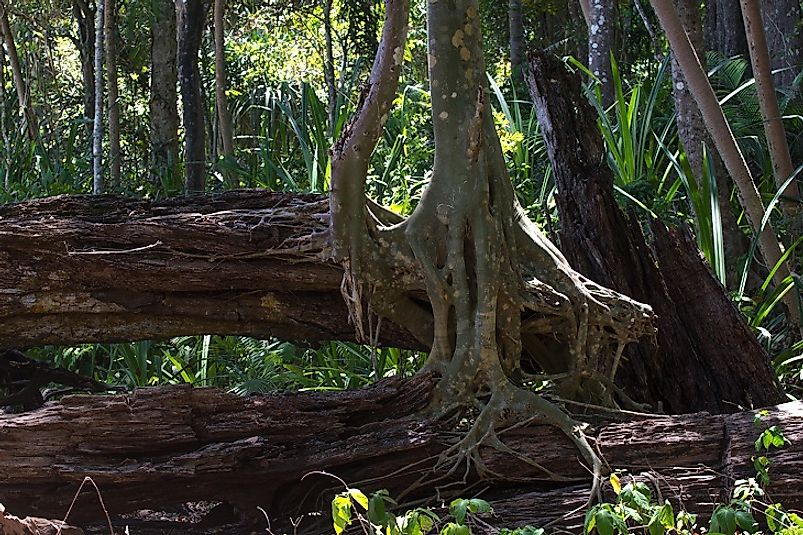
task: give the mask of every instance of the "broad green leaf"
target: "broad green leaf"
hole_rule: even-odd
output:
[[[721,533],[725,535],[734,535],[737,527],[736,520],[736,512],[732,507],[726,506],[719,506],[713,513],[710,524],[710,532]]]
[[[377,525],[384,526],[388,525],[388,515],[386,511],[385,499],[381,491],[372,494],[368,504],[367,512],[367,516],[370,522]]]
[[[601,535],[614,535],[614,515],[609,511],[605,510],[601,510],[595,515],[597,520],[596,525],[597,532]]]
[[[487,501],[480,499],[474,499],[468,500],[468,511],[472,513],[490,513],[492,510],[490,505]]]
[[[440,535],[471,535],[469,528],[466,526],[453,523],[449,523],[441,530]]]
[[[469,504],[468,500],[462,499],[457,499],[451,502],[449,510],[450,510],[450,514],[454,517],[456,522],[461,525],[464,524]]]
[[[758,525],[753,516],[749,511],[742,510],[735,513],[735,518],[737,526],[748,533],[753,534],[758,531]]]
[[[336,535],[340,535],[351,523],[352,513],[352,502],[348,495],[338,494],[332,501],[332,508],[333,524]]]

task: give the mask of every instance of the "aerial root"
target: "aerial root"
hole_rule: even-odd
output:
[[[510,480],[510,476],[501,474],[488,467],[480,452],[481,447],[489,448],[509,455],[539,471],[543,477],[517,478],[522,481],[544,480],[562,482],[571,480],[552,471],[540,463],[508,446],[498,435],[506,429],[496,430],[512,417],[523,415],[527,418],[535,419],[558,428],[574,442],[591,469],[593,480],[589,504],[598,496],[602,472],[602,462],[589,443],[579,425],[559,407],[531,391],[508,384],[496,389],[489,400],[482,404],[482,408],[466,434],[458,441],[440,455],[436,464],[436,469],[441,468],[446,470],[446,477],[454,475],[464,465],[463,482],[467,482],[472,469],[480,479],[500,479]]]

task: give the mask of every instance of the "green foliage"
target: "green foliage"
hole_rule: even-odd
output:
[[[339,535],[356,521],[362,528],[364,533],[376,535],[425,535],[430,533],[440,535],[472,535],[471,520],[474,516],[492,514],[492,509],[486,501],[479,499],[455,499],[449,504],[448,513],[453,521],[444,521],[433,510],[425,508],[411,509],[397,515],[387,509],[396,505],[385,489],[378,491],[368,497],[361,491],[347,487],[344,491],[334,496],[332,500],[332,518],[335,534]],[[526,526],[521,528],[500,530],[500,535],[544,535],[544,530]]]

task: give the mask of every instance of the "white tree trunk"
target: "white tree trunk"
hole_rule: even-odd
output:
[[[104,192],[104,180],[102,167],[103,123],[103,105],[104,83],[103,74],[105,7],[105,0],[97,0],[95,31],[95,109],[92,152],[93,156],[93,194],[100,194]]]

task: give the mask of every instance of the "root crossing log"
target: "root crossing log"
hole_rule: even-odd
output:
[[[16,514],[61,518],[85,475],[97,482],[109,512],[115,515],[142,508],[156,509],[191,500],[217,500],[237,505],[240,511],[255,512],[258,505],[268,511],[275,526],[308,511],[325,511],[337,484],[325,477],[301,478],[312,470],[325,470],[366,491],[384,487],[403,500],[430,498],[438,487],[442,496],[479,494],[496,503],[497,525],[544,524],[587,500],[590,477],[571,441],[556,428],[545,426],[524,427],[501,433],[507,445],[547,466],[564,481],[543,481],[543,472],[510,455],[486,447],[481,451],[487,467],[505,478],[479,484],[472,473],[465,484],[448,487],[456,481],[432,470],[438,455],[448,447],[451,436],[436,425],[413,417],[428,401],[434,383],[427,374],[408,381],[387,381],[364,390],[330,394],[309,393],[242,398],[216,390],[172,387],[139,390],[127,396],[71,396],[28,414],[0,416],[0,500]],[[701,414],[643,419],[601,426],[594,434],[601,457],[610,467],[659,486],[663,496],[705,516],[711,512],[713,504],[727,499],[735,480],[753,475],[754,441],[762,430],[753,423],[753,412],[728,415]],[[803,404],[791,403],[771,408],[762,425],[779,425],[792,444],[769,454],[771,462],[769,496],[789,508],[803,508]],[[70,522],[104,522],[94,491],[80,495]],[[303,527],[314,534],[324,532],[312,520]],[[581,522],[582,513],[562,521],[565,527]]]

